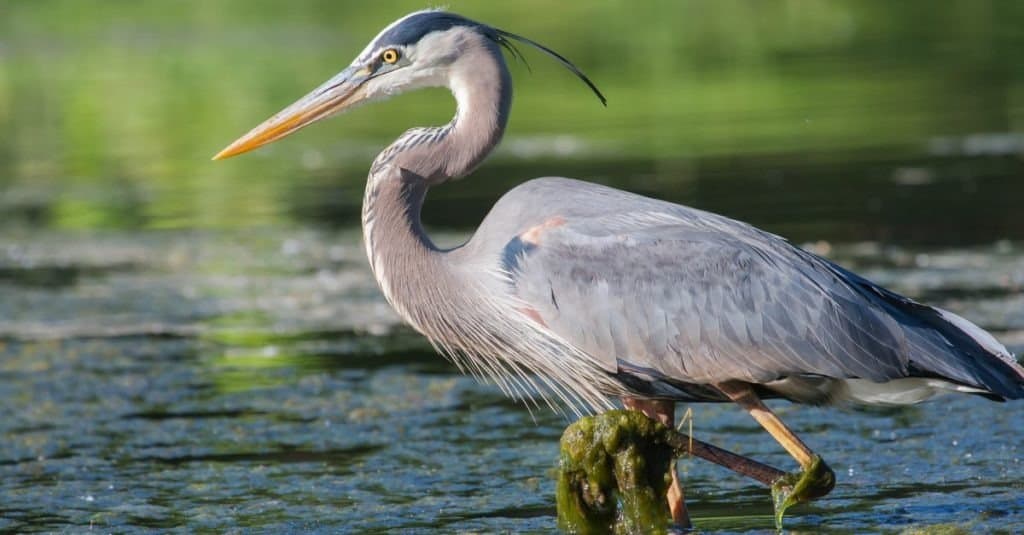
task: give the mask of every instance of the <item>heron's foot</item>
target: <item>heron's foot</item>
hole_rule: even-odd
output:
[[[801,471],[784,475],[772,484],[772,494],[775,517],[776,527],[781,530],[785,511],[790,507],[797,504],[808,502],[826,495],[834,488],[836,480],[834,473],[819,455],[813,455],[811,463]]]

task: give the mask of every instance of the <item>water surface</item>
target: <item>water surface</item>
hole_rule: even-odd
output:
[[[226,143],[342,68],[380,27],[422,3],[201,1],[84,2],[51,0],[0,6],[0,129],[0,237],[0,531],[102,531],[547,532],[554,528],[553,471],[565,417],[509,402],[495,388],[462,376],[396,319],[369,276],[357,226],[364,176],[374,154],[409,125],[444,123],[453,111],[443,92],[427,92],[355,112],[246,157],[214,164],[207,159]],[[778,233],[907,295],[948,308],[986,327],[1018,354],[1024,350],[1024,137],[1023,4],[995,1],[881,4],[841,1],[551,3],[531,0],[510,5],[456,1],[451,8],[545,42],[577,61],[610,97],[605,110],[570,76],[529,51],[532,71],[515,64],[516,104],[505,144],[474,177],[432,192],[424,217],[440,243],[459,243],[503,192],[528,177],[556,174],[587,179],[727,214]],[[1024,531],[1024,492],[1020,425],[1024,405],[959,396],[904,409],[824,409],[775,404],[779,412],[836,470],[840,484],[826,500],[792,510],[785,526],[793,532],[894,533],[920,526],[951,524],[979,533]],[[768,490],[695,460],[680,463],[695,523],[704,531],[771,533]],[[746,414],[730,405],[693,406],[695,436],[787,469],[794,464]]]

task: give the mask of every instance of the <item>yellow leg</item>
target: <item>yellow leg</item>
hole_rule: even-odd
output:
[[[836,481],[834,473],[822,459],[811,451],[760,399],[749,384],[734,381],[716,385],[716,387],[732,400],[746,409],[787,451],[801,466],[803,472],[789,475],[777,481],[772,485],[776,506],[776,516],[777,526],[781,526],[782,516],[786,508],[796,503],[802,503],[827,495],[834,487]]]
[[[776,439],[779,444],[805,469],[809,468],[813,463],[815,455],[805,443],[800,439],[765,405],[748,384],[737,382],[729,382],[716,385],[725,395],[748,411],[755,420]]]

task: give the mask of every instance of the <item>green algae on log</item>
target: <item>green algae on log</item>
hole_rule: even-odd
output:
[[[596,416],[583,418],[568,427],[561,438],[561,454],[557,485],[558,528],[570,533],[662,533],[667,530],[669,514],[666,493],[671,480],[669,470],[676,453],[669,440],[670,429],[639,412],[628,410],[613,410]]]
[[[670,469],[674,458],[687,453],[727,468],[772,488],[776,525],[780,530],[784,513],[789,506],[825,496],[835,485],[835,475],[818,455],[804,471],[790,474],[692,438],[632,410],[612,410],[599,415],[582,418],[568,427],[561,438],[560,465],[557,478],[558,527],[569,533],[664,533],[668,527],[669,512],[666,495],[671,479]]]

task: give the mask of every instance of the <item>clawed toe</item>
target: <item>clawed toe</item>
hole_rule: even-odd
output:
[[[772,484],[772,494],[775,517],[776,527],[781,530],[784,515],[786,510],[793,505],[800,503],[805,503],[827,495],[835,486],[835,474],[827,464],[817,455],[813,455],[810,464],[801,471],[787,474]]]

